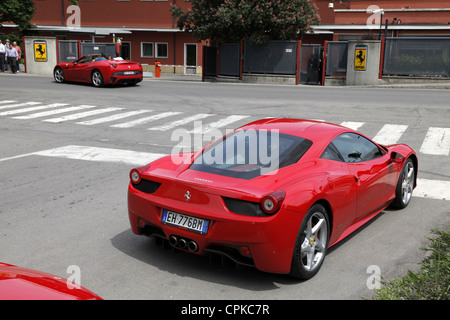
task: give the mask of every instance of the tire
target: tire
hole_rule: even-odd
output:
[[[396,188],[396,196],[394,200],[391,205],[393,207],[398,209],[402,209],[407,207],[411,200],[415,182],[415,171],[413,162],[409,157],[405,163],[400,174]]]
[[[92,84],[96,87],[100,87],[104,85],[104,82],[103,77],[100,71],[98,70],[94,70],[91,75],[91,80]]]
[[[319,204],[314,204],[308,211],[303,220],[297,237],[292,260],[290,275],[301,280],[306,280],[315,276],[321,267],[327,253],[330,231],[330,227],[328,214],[325,208]]]
[[[63,83],[65,81],[64,74],[63,70],[59,67],[54,69],[54,73],[53,73],[55,81],[58,83]]]

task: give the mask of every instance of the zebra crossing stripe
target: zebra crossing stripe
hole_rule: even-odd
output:
[[[41,104],[41,102],[25,102],[27,103],[22,103],[12,104],[4,105],[0,106],[0,110],[2,110],[6,109],[19,107],[30,106]]]
[[[128,150],[83,146],[73,145],[69,145],[63,147],[41,151],[33,153],[34,155],[81,160],[118,163],[122,163],[130,165],[144,165],[165,156],[165,154],[156,153],[140,152]]]
[[[43,106],[31,107],[19,109],[6,111],[0,113],[0,116],[11,115],[29,112],[31,112],[48,109],[60,107],[68,105],[69,104],[59,103],[54,103],[56,104],[45,105]]]
[[[349,128],[356,131],[362,126],[364,125],[364,122],[350,122],[344,121],[346,122],[342,122],[341,125],[342,126]]]
[[[373,139],[376,142],[383,145],[389,145],[397,143],[405,131],[408,127],[407,125],[399,125],[387,124],[383,126],[383,127],[377,134]]]
[[[93,115],[102,114],[104,113],[116,111],[123,110],[123,108],[103,108],[105,109],[100,109],[88,111],[83,112],[64,116],[58,118],[48,119],[42,120],[48,122],[58,123],[71,120],[76,120],[81,118],[88,117]]]
[[[110,122],[122,119],[136,115],[142,114],[144,113],[151,112],[154,110],[136,110],[138,111],[133,111],[122,113],[117,114],[101,118],[99,118],[91,120],[78,122],[75,124],[88,125],[92,125]]]
[[[172,129],[176,127],[181,126],[194,121],[203,119],[214,115],[212,114],[197,114],[192,116],[184,118],[180,120],[165,124],[165,125],[158,126],[149,128],[148,130],[162,131],[166,131]]]
[[[71,107],[60,109],[35,113],[29,115],[13,117],[15,119],[32,119],[41,117],[50,116],[57,114],[68,112],[81,110],[84,109],[95,108],[95,106],[83,105],[82,105],[75,107]]]
[[[147,117],[146,117],[131,121],[117,124],[116,125],[112,125],[109,127],[123,128],[127,128],[131,127],[148,123],[153,121],[172,116],[177,115],[183,113],[181,112],[164,112],[166,113],[162,113]]]
[[[446,156],[450,154],[450,128],[443,128],[431,127],[428,131],[421,147],[420,152],[433,155],[444,155]]]
[[[197,127],[190,131],[192,133],[206,133],[214,129],[222,128],[223,127],[229,124],[236,122],[245,118],[250,117],[247,115],[232,115],[217,121],[204,126]]]

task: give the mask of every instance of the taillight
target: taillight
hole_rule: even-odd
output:
[[[113,68],[117,68],[117,64],[115,63],[110,63],[110,64]]]
[[[271,215],[276,213],[280,208],[283,201],[285,197],[285,192],[283,191],[279,191],[264,196],[261,201],[261,207],[265,213],[269,214]]]
[[[150,168],[149,164],[144,166],[132,169],[130,172],[130,179],[133,184],[139,184],[141,180],[141,175]]]

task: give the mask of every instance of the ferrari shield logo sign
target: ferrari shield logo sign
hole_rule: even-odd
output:
[[[37,62],[46,62],[47,60],[47,42],[44,40],[35,40],[34,43],[34,60]]]
[[[354,67],[355,71],[364,71],[366,70],[367,50],[367,46],[356,46],[355,49],[355,56]]]

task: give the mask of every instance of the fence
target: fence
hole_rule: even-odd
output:
[[[295,75],[297,70],[297,51],[298,41],[270,41],[263,45],[255,45],[245,40],[244,45],[244,72],[249,73],[274,74],[291,75]]]
[[[327,47],[327,56],[325,72],[325,76],[346,76],[347,72],[348,45],[348,41],[329,41]]]
[[[78,41],[76,40],[58,40],[58,61],[61,62],[71,62],[79,58],[78,51]]]
[[[384,56],[383,75],[406,76],[450,76],[450,38],[386,38]]]

